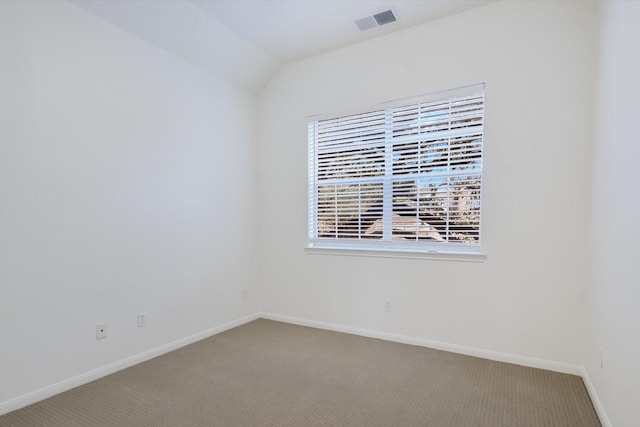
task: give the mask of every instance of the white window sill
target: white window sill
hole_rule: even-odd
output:
[[[305,248],[306,254],[321,255],[332,255],[349,256],[372,257],[394,258],[415,259],[425,259],[445,261],[484,262],[487,257],[485,253],[466,253],[462,252],[424,251],[391,250],[387,249],[370,249],[348,248],[310,246]]]

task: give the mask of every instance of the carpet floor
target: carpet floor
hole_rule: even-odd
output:
[[[282,427],[322,426],[545,427],[582,427],[601,426],[581,377],[493,361],[415,346],[259,319],[0,417],[0,426],[119,426],[272,426]]]

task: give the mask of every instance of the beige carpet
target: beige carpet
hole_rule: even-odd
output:
[[[423,348],[260,319],[14,412],[0,417],[1,426],[295,426],[431,426],[435,427],[490,426],[590,427],[600,425],[581,378],[573,376]]]

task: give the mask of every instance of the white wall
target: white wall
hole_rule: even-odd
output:
[[[638,264],[640,252],[640,225],[638,221],[640,173],[639,161],[640,109],[638,102],[640,95],[640,26],[640,2],[604,2],[600,47],[600,61],[598,79],[597,116],[594,150],[592,217],[590,229],[591,241],[590,310],[590,322],[586,325],[589,332],[586,351],[585,367],[613,426],[620,427],[640,426],[640,413],[637,408],[640,397],[640,286]],[[600,349],[603,349],[603,365],[600,364]]]
[[[596,8],[572,2],[497,2],[497,3],[285,66],[261,94],[259,114],[258,177],[261,210],[259,266],[263,311],[298,318],[415,337],[581,366],[584,340],[586,266],[592,105],[596,48]],[[486,85],[486,112],[483,241],[488,258],[484,263],[313,255],[306,254],[306,116],[358,107],[379,102],[484,81]],[[392,300],[393,312],[383,312],[383,300]]]
[[[256,298],[241,299],[242,288],[254,296],[252,261],[255,257],[250,244],[255,229],[252,144],[255,113],[255,97],[185,63],[66,2],[1,2],[0,14],[0,404],[43,387],[259,311]],[[95,341],[95,323],[108,321],[109,339]],[[148,327],[138,330],[136,315],[140,310],[148,314]]]
[[[639,394],[640,314],[634,255],[640,254],[640,231],[635,220],[638,146],[638,71],[640,5],[629,2],[605,2],[598,64],[595,8],[574,2],[499,2],[461,14],[285,66],[260,95],[258,116],[250,95],[175,58],[65,2],[14,2],[0,2],[0,406],[11,399],[259,311],[585,366],[613,426],[620,427],[640,425],[635,405]],[[306,116],[482,81],[487,82],[483,241],[488,258],[482,263],[306,255]],[[95,341],[95,323],[109,322],[109,339]],[[147,311],[149,327],[137,329],[135,313]],[[259,166],[256,175],[243,173],[256,159]],[[258,146],[253,146],[255,118],[259,120]],[[252,233],[259,232],[259,248],[252,250]],[[385,299],[392,300],[393,312],[382,311]],[[596,115],[592,115],[596,79],[598,90]],[[596,129],[593,160],[591,153],[593,123]],[[600,369],[599,348],[604,349],[604,367]],[[242,289],[249,289],[249,300],[241,300]]]

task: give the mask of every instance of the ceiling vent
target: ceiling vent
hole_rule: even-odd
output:
[[[397,20],[392,10],[387,10],[367,17],[356,20],[355,22],[359,29],[362,31],[394,22]]]

